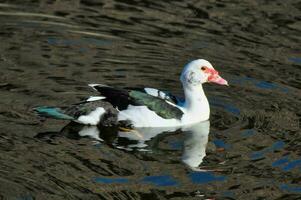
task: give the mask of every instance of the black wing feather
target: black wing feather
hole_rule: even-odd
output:
[[[103,96],[106,97],[103,101],[106,101],[112,104],[112,105],[120,110],[122,110],[126,109],[131,102],[128,90],[118,89],[112,87],[100,85],[99,85],[92,87],[96,90]]]

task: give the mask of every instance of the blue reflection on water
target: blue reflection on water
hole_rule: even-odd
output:
[[[175,179],[168,175],[163,175],[159,176],[150,176],[144,177],[141,181],[141,182],[146,183],[150,183],[155,185],[156,186],[174,186],[178,185],[178,183]]]
[[[273,152],[273,151],[278,150],[284,147],[285,145],[286,144],[282,141],[278,141],[276,142],[270,147],[268,147],[260,151],[255,152],[250,155],[252,156],[250,156],[252,160],[255,160],[263,158],[267,152],[268,153]]]
[[[285,87],[279,85],[275,83],[271,83],[266,81],[254,79],[255,78],[245,77],[234,77],[231,79],[231,83],[234,84],[240,85],[247,84],[251,84],[258,88],[268,90],[276,90],[286,93],[290,92],[289,91],[289,89]]]
[[[299,64],[301,64],[301,58],[297,58],[299,57],[295,58],[289,58],[289,61]]]
[[[301,193],[301,186],[291,185],[285,184],[281,184],[280,187],[280,189],[290,192],[292,192]]]
[[[210,98],[209,101],[211,106],[220,107],[229,112],[235,115],[239,115],[240,114],[240,110],[236,107],[228,103],[226,103],[222,100],[221,100],[214,98]]]
[[[160,175],[158,176],[147,176],[141,179],[139,182],[144,183],[150,183],[155,185],[156,186],[175,186],[180,184],[174,179],[174,178],[169,175]],[[125,184],[130,182],[130,180],[126,178],[111,178],[101,177],[97,177],[92,180],[97,183],[108,184]]]
[[[256,86],[263,89],[276,89],[277,87],[275,84],[264,81],[260,81],[254,85]]]
[[[109,184],[118,183],[128,183],[129,181],[129,179],[125,178],[111,178],[97,177],[98,178],[94,178],[93,181],[97,183]]]
[[[288,171],[297,167],[301,166],[301,159],[297,159],[299,160],[295,160],[290,162],[285,166],[282,168],[284,171]]]
[[[219,139],[215,139],[213,142],[217,148],[222,148],[226,149],[230,148],[230,145],[225,143],[223,140]]]
[[[289,162],[288,157],[289,156],[286,156],[272,163],[272,167],[277,167],[283,165],[288,162]]]
[[[225,181],[226,179],[226,177],[224,176],[217,176],[215,175],[211,172],[191,172],[189,175],[189,177],[193,183],[198,184],[204,184],[209,182],[218,181]]]
[[[294,160],[290,161],[289,158],[289,156],[286,156],[272,163],[272,167],[281,167],[282,170],[287,171],[291,170],[298,167],[301,167],[301,159]]]

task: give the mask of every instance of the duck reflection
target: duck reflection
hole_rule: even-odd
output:
[[[111,145],[119,149],[123,149],[129,151],[137,150],[138,151],[155,151],[159,149],[158,146],[160,142],[168,136],[179,131],[184,135],[184,141],[181,140],[182,152],[181,161],[192,169],[197,169],[206,155],[206,150],[210,126],[210,121],[205,121],[193,125],[182,127],[144,128],[126,129],[118,127],[92,126],[86,126],[72,122],[62,129],[59,134],[74,139],[79,139],[83,137],[88,137],[93,139],[93,140]]]
[[[208,143],[208,139],[210,126],[210,122],[208,121],[204,121],[183,129],[185,133],[185,137],[184,141],[182,157],[182,162],[194,169],[196,169],[203,161],[203,159],[206,155],[206,148]]]

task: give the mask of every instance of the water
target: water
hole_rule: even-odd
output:
[[[301,199],[301,173],[300,90],[301,82],[300,57],[300,3],[293,1],[275,1],[271,2],[253,1],[167,1],[163,2],[118,0],[110,1],[79,0],[75,1],[0,1],[0,138],[0,198],[17,199],[209,199]],[[70,105],[93,93],[86,85],[90,83],[105,83],[113,86],[130,87],[150,86],[163,89],[181,95],[181,87],[178,78],[184,64],[196,58],[204,58],[210,61],[230,83],[230,88],[206,84],[205,89],[211,105],[210,130],[199,143],[189,139],[190,130],[166,130],[144,135],[126,133],[121,135],[114,130],[106,130],[96,138],[80,135],[76,130],[60,131],[68,122],[52,120],[42,121],[30,110],[37,105]],[[200,167],[192,167],[184,163],[185,157],[199,159]],[[187,151],[187,145],[193,148]]]

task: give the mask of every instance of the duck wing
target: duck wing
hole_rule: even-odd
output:
[[[169,102],[170,103],[177,105],[181,105],[184,101],[184,99],[174,95],[167,91],[163,91],[155,88],[148,88],[150,87],[142,88],[134,88],[130,87],[128,88],[124,88],[126,89],[139,91],[153,96],[156,97],[160,98]]]
[[[163,118],[167,119],[171,119],[175,118],[180,120],[184,112],[176,106],[176,102],[169,97],[163,98],[160,96],[151,95],[145,91],[144,92],[140,90],[127,88],[125,89],[114,88],[109,86],[97,84],[90,84],[91,87],[105,97],[104,101],[110,102],[113,106],[119,110],[124,110],[128,108],[128,105],[139,106],[145,106],[149,109],[153,111],[158,115]]]

